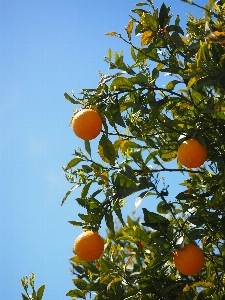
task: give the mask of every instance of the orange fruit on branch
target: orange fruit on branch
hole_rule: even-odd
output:
[[[99,113],[96,111],[92,109],[83,109],[74,115],[74,116],[72,120],[72,128],[75,134],[75,135],[84,140],[91,140],[97,137],[100,133],[102,129],[102,119]]]
[[[203,267],[205,261],[203,251],[197,246],[193,244],[185,244],[183,249],[177,249],[174,254],[174,263],[177,270],[181,273],[185,275],[193,275],[199,273]]]
[[[182,143],[178,149],[178,160],[180,163],[188,168],[196,168],[201,166],[207,159],[207,151],[206,149],[198,140],[194,139],[188,139]]]
[[[89,231],[85,231],[79,235],[76,239],[74,243],[74,250],[77,256],[81,259],[87,261],[93,261],[98,259],[102,254],[104,250],[104,242],[101,236],[96,232],[95,232],[88,230]]]

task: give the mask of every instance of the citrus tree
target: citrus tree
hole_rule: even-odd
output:
[[[76,149],[72,158],[63,169],[67,180],[71,183],[71,188],[63,198],[62,205],[74,190],[78,196],[75,200],[85,213],[79,213],[76,220],[69,222],[73,225],[82,227],[83,231],[74,244],[74,256],[70,259],[72,273],[76,276],[72,280],[75,286],[66,294],[74,299],[169,299],[225,299],[225,144],[224,140],[225,124],[225,1],[210,1],[204,7],[189,0],[185,1],[204,10],[204,16],[198,19],[189,13],[186,28],[181,28],[179,16],[174,16],[165,3],[156,9],[152,0],[147,0],[136,4],[126,28],[125,35],[111,31],[106,35],[122,39],[130,48],[130,56],[126,63],[123,52],[112,53],[110,49],[105,60],[109,67],[109,74],[100,74],[100,82],[95,89],[83,89],[80,96],[65,94],[65,98],[75,105],[76,110],[71,120],[72,127],[76,137],[84,140],[84,149]],[[148,197],[157,198],[158,204],[154,211],[144,208],[141,216],[123,216],[127,201],[133,201],[137,206]],[[181,190],[174,196],[177,187],[167,184],[167,177],[179,174]],[[103,241],[98,232],[103,224],[107,226],[107,234]],[[97,153],[93,153],[93,147],[97,144]],[[89,141],[95,139],[95,144]]]

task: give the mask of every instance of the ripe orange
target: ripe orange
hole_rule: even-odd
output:
[[[174,262],[176,269],[180,272],[185,275],[192,275],[196,274],[200,272],[204,265],[204,261],[205,261],[203,252],[202,251],[199,247],[193,244],[185,244],[183,249],[177,250],[175,251],[174,256]]]
[[[74,115],[72,122],[72,128],[75,134],[75,135],[84,140],[91,140],[97,137],[100,133],[102,129],[102,119],[99,113],[96,111],[92,109],[83,109]]]
[[[81,259],[87,261],[93,261],[98,259],[102,254],[104,250],[104,242],[101,236],[96,232],[90,231],[90,230],[82,233],[77,237],[74,243],[74,250],[77,256]]]
[[[207,151],[206,149],[198,140],[194,139],[190,139],[183,142],[178,149],[178,160],[180,163],[188,168],[195,168],[199,167],[206,161],[207,157]]]

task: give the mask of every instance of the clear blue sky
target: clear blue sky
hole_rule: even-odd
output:
[[[62,168],[72,157],[71,155],[78,146],[83,146],[83,142],[75,137],[68,125],[74,107],[62,97],[64,92],[70,93],[73,89],[77,94],[84,88],[96,87],[99,80],[98,72],[108,73],[108,66],[103,60],[109,47],[114,51],[127,50],[127,46],[116,38],[104,36],[106,32],[115,31],[122,33],[126,36],[124,29],[129,20],[130,9],[134,8],[137,1],[131,0],[127,1],[115,0],[111,1],[101,0],[0,0],[0,137],[0,214],[0,296],[2,300],[22,299],[20,293],[23,291],[19,279],[33,271],[36,275],[36,287],[46,283],[44,298],[49,300],[68,299],[65,295],[67,291],[73,288],[72,279],[69,269],[69,258],[73,256],[72,249],[74,240],[82,229],[69,224],[67,220],[78,220],[77,215],[80,210],[73,199],[77,196],[75,191],[62,208],[60,203],[66,191],[71,187],[64,177]],[[193,7],[177,0],[164,1],[171,5],[173,14],[182,14],[182,21],[186,20],[186,11],[193,11]],[[142,213],[141,207],[147,207],[151,210],[150,199],[145,203],[137,209],[137,215]],[[128,215],[134,206],[134,199],[128,206],[126,211]],[[155,5],[159,7],[162,1],[155,0]],[[197,1],[202,3],[207,1]]]

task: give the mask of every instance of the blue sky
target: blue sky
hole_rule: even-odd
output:
[[[80,92],[82,88],[94,88],[99,82],[99,70],[108,75],[108,66],[103,60],[109,47],[114,51],[124,50],[125,58],[129,48],[117,38],[104,36],[106,32],[116,31],[126,35],[124,27],[129,21],[130,9],[134,8],[137,1],[73,0],[0,0],[0,104],[0,165],[1,169],[0,190],[0,224],[1,228],[0,245],[0,292],[2,300],[21,299],[22,288],[19,279],[33,271],[36,275],[36,287],[46,283],[45,300],[68,299],[64,294],[73,287],[71,279],[69,259],[73,255],[72,250],[73,243],[81,228],[70,225],[67,220],[76,220],[80,209],[75,203],[76,191],[61,208],[61,201],[66,191],[71,187],[64,177],[62,167],[71,159],[71,155],[78,146],[83,146],[83,141],[75,137],[68,125],[74,107],[63,98],[63,93]],[[173,14],[182,14],[182,22],[186,20],[186,12],[194,8],[177,0],[170,0],[165,3],[171,5]],[[137,210],[137,215],[142,213],[141,207],[146,207],[150,210],[154,209],[153,200],[146,200]],[[134,205],[135,200],[128,203],[126,211],[129,215]],[[155,5],[159,7],[162,1],[155,0]]]

